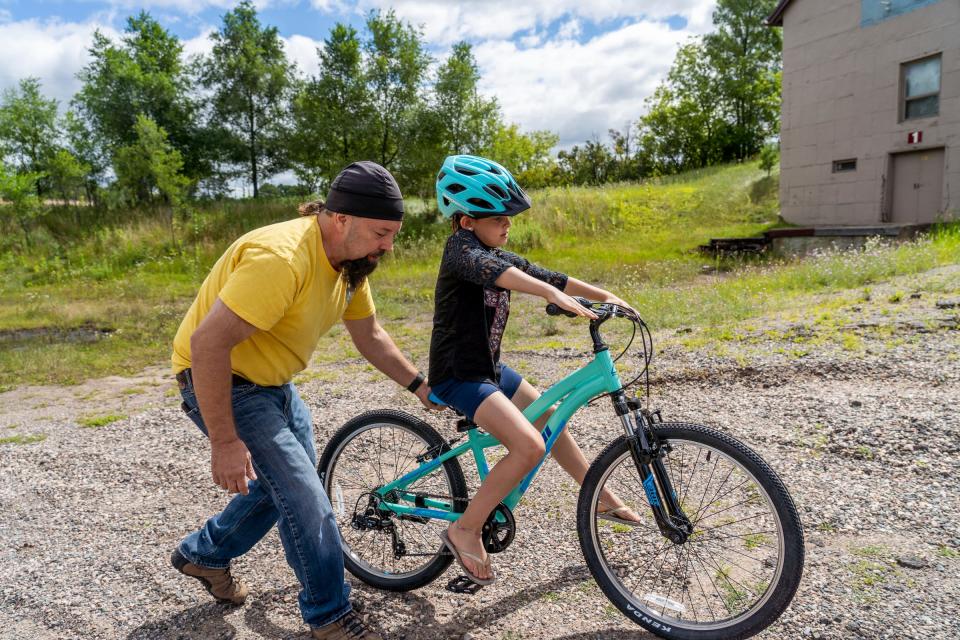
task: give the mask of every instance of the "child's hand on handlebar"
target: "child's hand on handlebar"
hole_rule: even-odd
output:
[[[545,299],[550,303],[554,304],[564,310],[575,314],[579,316],[596,320],[598,317],[594,312],[580,304],[576,299],[554,288]]]
[[[607,303],[611,303],[621,307],[626,310],[637,316],[639,315],[637,311],[629,304],[615,295],[608,292],[604,300],[603,301]]]

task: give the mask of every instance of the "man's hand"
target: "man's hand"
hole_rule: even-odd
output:
[[[231,493],[240,493],[247,496],[249,492],[247,480],[258,480],[252,465],[252,459],[245,445],[238,437],[237,438],[226,442],[211,442],[211,472],[214,483]]]
[[[438,411],[444,409],[443,405],[439,405],[431,401],[429,398],[431,391],[431,387],[425,382],[420,385],[415,394],[427,410]]]

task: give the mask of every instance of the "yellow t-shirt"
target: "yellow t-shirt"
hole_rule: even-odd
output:
[[[218,298],[232,311],[259,330],[231,350],[232,372],[260,385],[274,386],[289,382],[294,374],[304,369],[321,336],[339,319],[360,319],[372,316],[375,312],[368,279],[350,295],[346,279],[330,265],[322,246],[320,228],[315,216],[308,216],[252,230],[234,242],[212,268],[175,335],[172,359],[174,374],[191,366],[190,337]]]

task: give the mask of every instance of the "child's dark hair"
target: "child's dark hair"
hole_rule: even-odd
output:
[[[465,217],[465,214],[458,212],[452,216],[451,221],[451,228],[452,226],[451,232],[454,233],[461,228],[460,223],[461,219]]]

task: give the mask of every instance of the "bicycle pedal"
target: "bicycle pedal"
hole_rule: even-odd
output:
[[[472,581],[465,575],[460,575],[448,581],[447,590],[455,593],[473,595],[483,588],[483,586]]]

